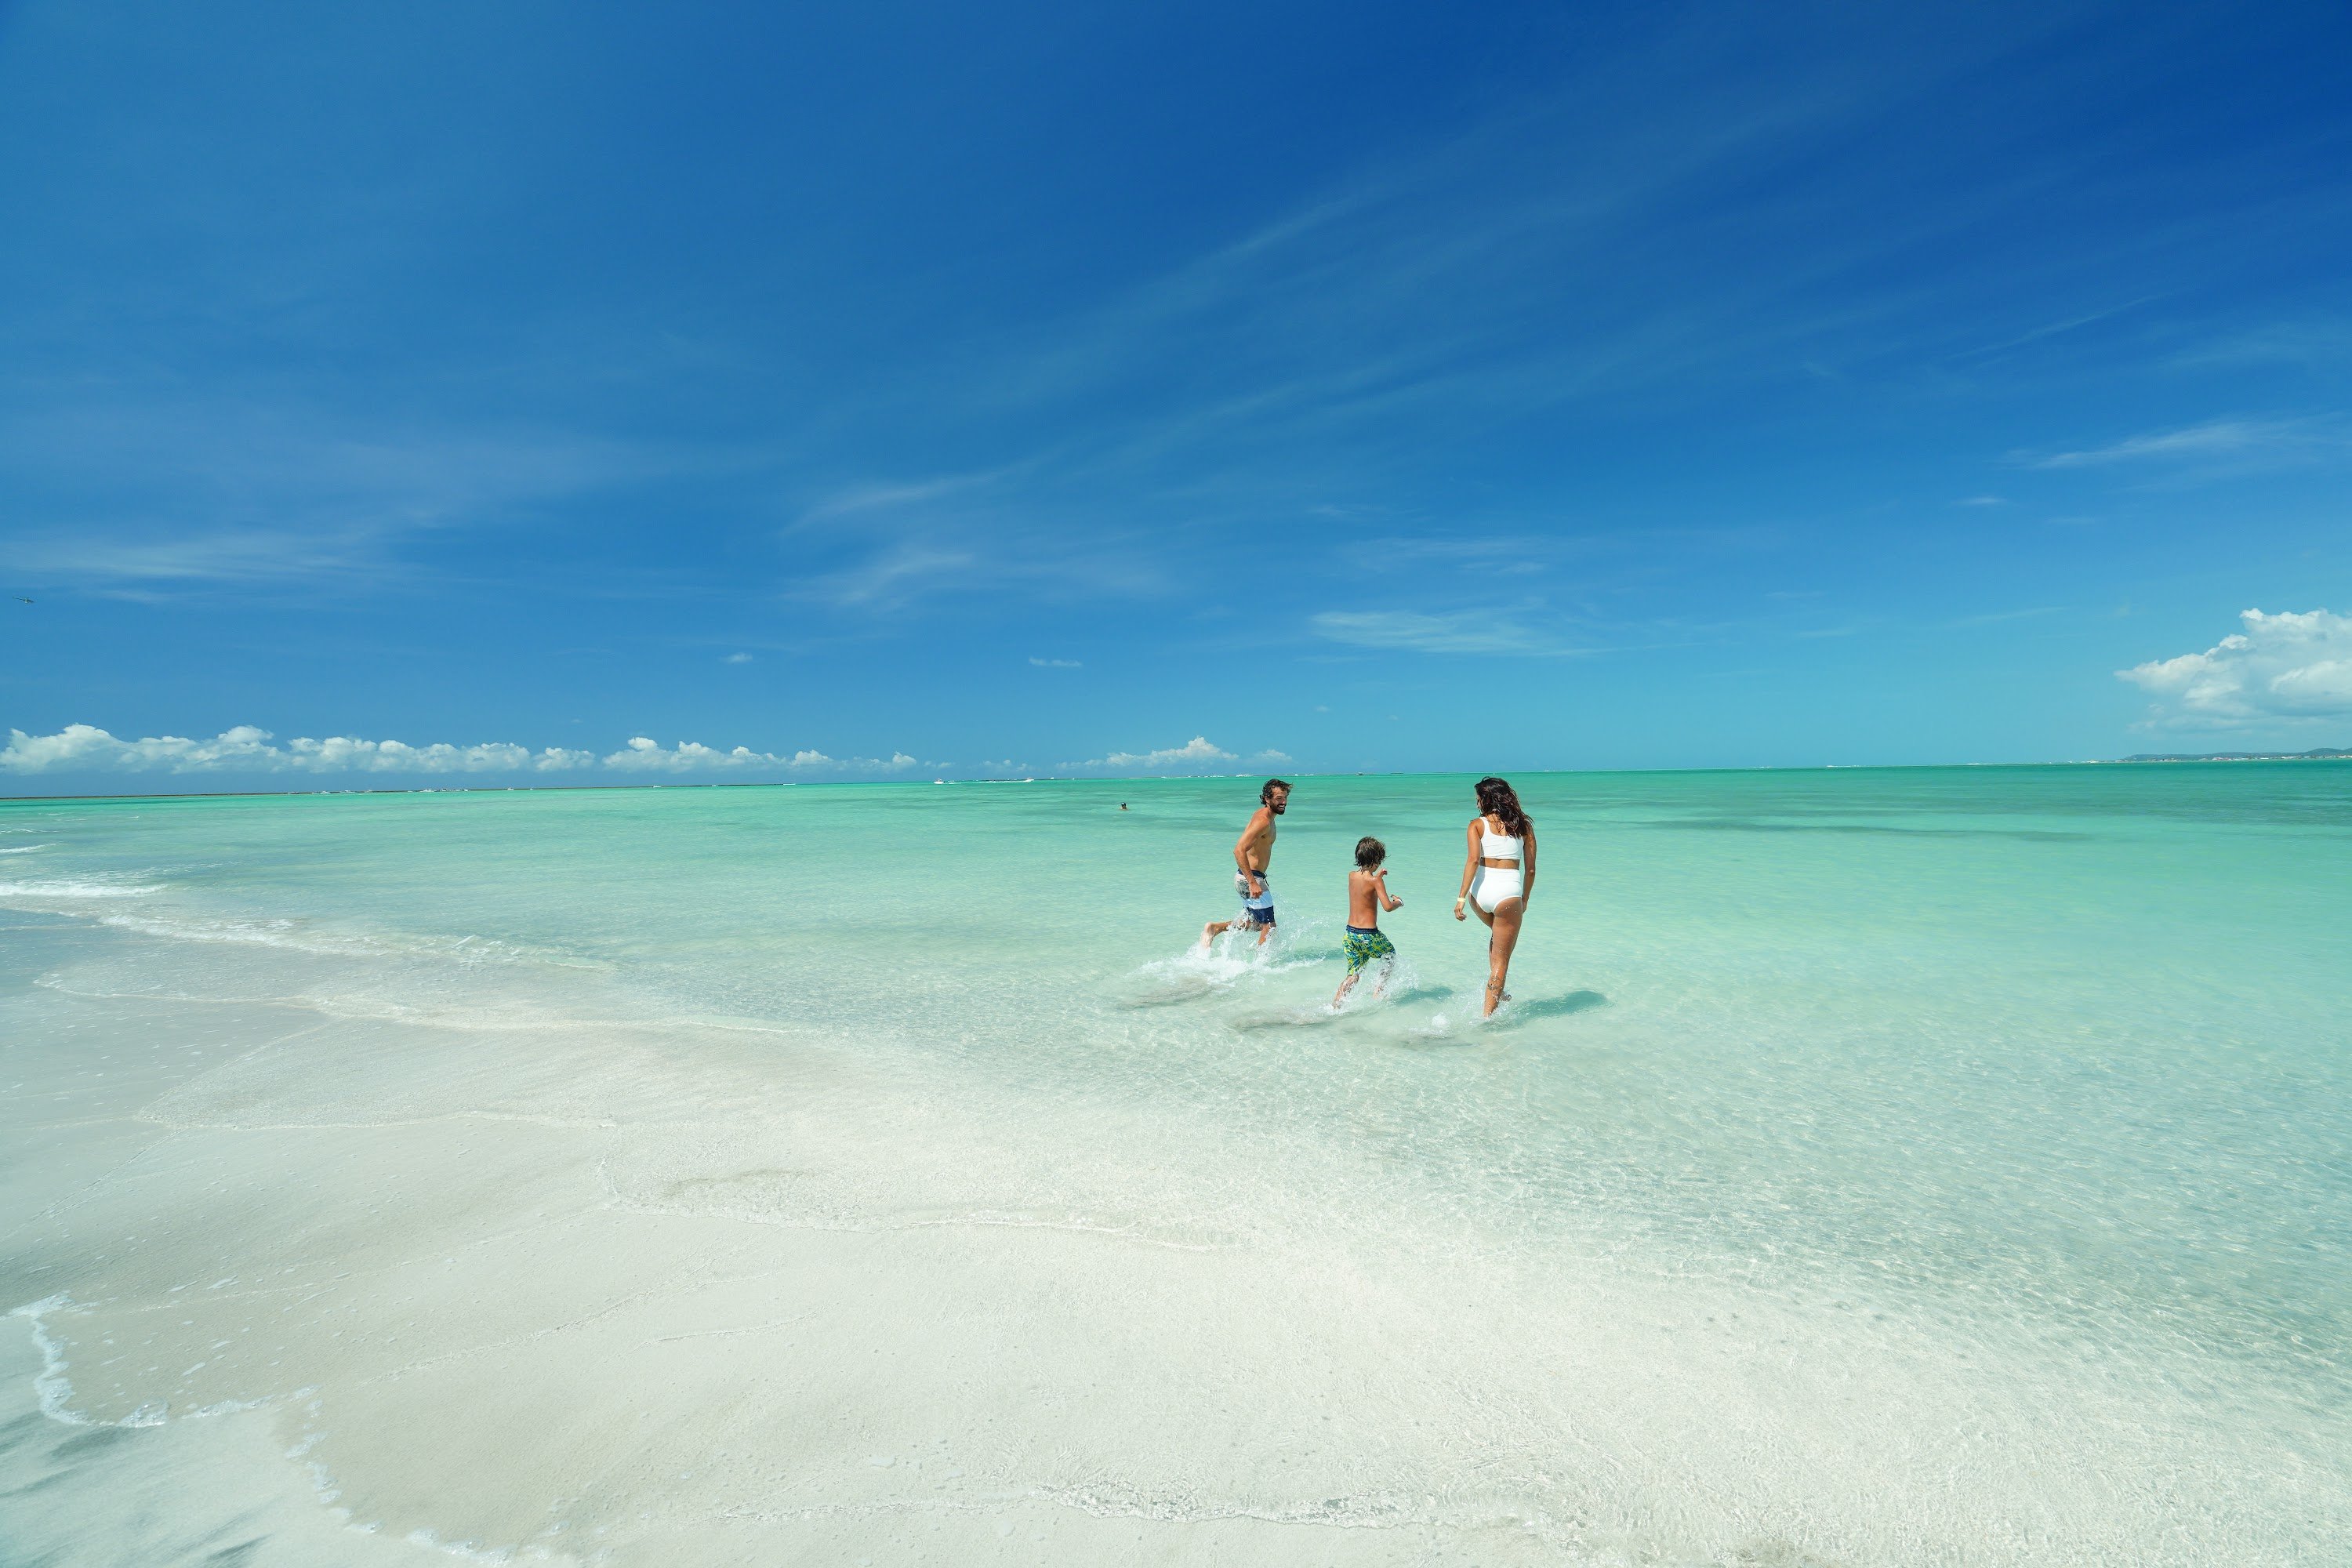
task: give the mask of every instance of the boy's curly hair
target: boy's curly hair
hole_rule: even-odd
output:
[[[1357,867],[1361,869],[1369,870],[1384,862],[1386,853],[1385,847],[1377,837],[1368,836],[1360,839],[1355,847],[1354,855]]]

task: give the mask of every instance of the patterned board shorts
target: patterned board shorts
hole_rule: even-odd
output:
[[[1343,951],[1348,961],[1348,974],[1356,975],[1367,963],[1394,955],[1395,949],[1384,934],[1376,929],[1369,930],[1349,926],[1344,939]]]

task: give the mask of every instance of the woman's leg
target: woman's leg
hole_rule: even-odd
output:
[[[1518,898],[1500,901],[1490,922],[1492,933],[1489,949],[1490,976],[1485,996],[1485,1015],[1491,1016],[1504,998],[1509,962],[1520,930],[1524,905]]]

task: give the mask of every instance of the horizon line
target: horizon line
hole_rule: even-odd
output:
[[[297,790],[215,790],[0,795],[0,805],[47,802],[278,798],[443,794],[568,793],[633,790],[893,787],[924,788],[961,784],[1157,784],[1279,776],[1255,773],[1084,777],[1040,775],[916,779],[641,782],[620,784],[464,784]],[[1915,763],[1757,764],[1691,767],[1558,768],[1517,770],[1524,776],[1779,772],[1930,771],[1990,768],[2046,768],[2352,762],[2352,748],[2322,748],[2298,752],[2142,753],[2122,758]],[[1337,770],[1296,772],[1301,779],[1469,776],[1479,770]]]

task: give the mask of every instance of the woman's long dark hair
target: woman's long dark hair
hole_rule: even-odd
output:
[[[1511,785],[1501,778],[1489,776],[1479,781],[1475,787],[1475,794],[1482,814],[1493,816],[1502,825],[1507,837],[1526,837],[1529,836],[1531,826]]]

